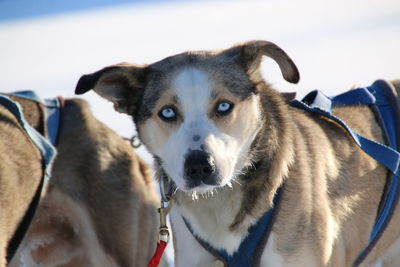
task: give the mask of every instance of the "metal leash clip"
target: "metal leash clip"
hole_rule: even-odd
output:
[[[169,187],[167,192],[165,192],[165,186],[164,181],[165,177],[164,174],[161,174],[159,184],[160,184],[161,204],[160,209],[159,207],[158,211],[160,215],[160,223],[159,240],[163,241],[167,243],[168,243],[170,234],[169,229],[167,225],[167,216],[170,211],[175,203],[173,198],[172,197],[173,193],[174,195],[173,187],[170,182],[168,185]]]
[[[158,211],[160,215],[160,220],[159,237],[159,241],[163,241],[167,243],[169,242],[170,232],[169,234],[169,229],[167,225],[167,216],[170,211],[171,210],[174,203],[174,201],[172,200],[170,200],[168,205],[166,206],[164,201],[161,201],[161,206],[158,210]]]

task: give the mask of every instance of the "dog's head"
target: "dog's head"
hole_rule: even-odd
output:
[[[260,106],[260,98],[255,85],[262,80],[259,70],[262,56],[269,56],[277,62],[285,79],[295,84],[299,79],[298,69],[284,51],[274,44],[266,41],[252,41],[221,51],[211,51],[189,52],[176,55],[150,65],[142,66],[123,64],[111,66],[91,74],[82,76],[79,81],[75,93],[82,94],[92,89],[101,96],[113,102],[116,110],[133,116],[141,140],[155,157],[161,168],[175,183],[179,189],[186,191],[205,191],[231,184],[246,166],[251,164],[250,148],[265,118]]]

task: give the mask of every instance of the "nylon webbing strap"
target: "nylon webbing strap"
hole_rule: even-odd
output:
[[[23,114],[22,109],[19,104],[14,101],[8,97],[4,95],[0,95],[0,103],[10,111],[17,119],[24,130],[28,135],[39,150],[43,157],[44,163],[46,167],[46,171],[48,171],[48,168],[51,164],[56,154],[56,148],[51,144],[39,133],[33,127],[28,124],[24,118]]]
[[[362,136],[348,127],[346,123],[331,113],[331,108],[333,104],[342,104],[337,99],[333,98],[333,100],[325,96],[320,91],[313,91],[311,96],[315,96],[316,102],[310,102],[312,97],[306,96],[304,102],[296,100],[291,101],[291,106],[302,109],[306,111],[318,114],[334,121],[344,128],[350,135],[356,144],[365,152],[384,166],[390,170],[393,174],[397,175],[399,170],[400,158],[400,153],[388,146],[376,142]],[[353,104],[372,104],[375,99],[365,98],[355,98],[357,94],[353,94]],[[361,99],[368,99],[368,103],[361,103]],[[357,92],[364,95],[365,89]],[[349,99],[346,104],[348,105],[351,103]],[[343,95],[338,95],[342,98],[343,98]],[[322,102],[321,99],[325,99]]]
[[[198,242],[209,252],[223,262],[226,267],[258,267],[260,263],[262,252],[268,239],[269,233],[270,233],[281,197],[282,185],[276,192],[273,201],[273,207],[266,212],[257,222],[249,228],[247,236],[241,243],[237,251],[232,255],[228,254],[224,249],[220,250],[216,249],[196,235],[188,221],[183,217],[182,217],[188,229]]]
[[[378,80],[371,86],[367,88],[376,98],[376,104],[373,106],[389,146],[397,150],[399,149],[399,144],[400,124],[400,109],[399,100],[395,88],[387,82],[382,80]],[[359,266],[365,259],[376,244],[390,222],[399,199],[399,178],[398,174],[390,174],[387,179],[383,195],[381,201],[376,221],[371,233],[368,245],[360,252],[353,264],[353,266]]]
[[[21,91],[12,93],[12,95],[22,98],[34,101],[41,104],[45,107],[46,127],[46,136],[54,147],[56,145],[57,137],[60,124],[60,102],[58,98],[46,99],[41,99],[35,92],[31,91]]]

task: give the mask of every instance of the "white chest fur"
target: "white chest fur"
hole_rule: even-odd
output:
[[[242,200],[242,194],[238,185],[233,188],[226,188],[214,194],[213,196],[206,198],[201,197],[197,200],[191,200],[186,202],[178,207],[180,215],[185,218],[192,228],[195,233],[203,240],[213,245],[214,248],[219,249],[223,249],[230,253],[236,252],[242,240],[247,235],[247,229],[239,229],[235,231],[230,231],[230,226],[233,222],[241,206]],[[247,223],[251,224],[250,219]]]
[[[242,224],[246,226],[233,231],[230,228],[241,206],[242,196],[240,188],[235,187],[231,189],[227,188],[215,194],[207,199],[203,198],[196,200],[189,200],[185,198],[184,204],[174,207],[171,213],[171,220],[175,235],[176,261],[177,266],[189,266],[184,264],[190,262],[190,266],[202,266],[200,264],[209,264],[216,258],[208,253],[198,242],[189,231],[182,218],[183,216],[190,225],[195,233],[203,240],[211,245],[216,249],[223,249],[232,254],[236,251],[247,234],[248,226],[254,223],[254,219],[248,216]]]

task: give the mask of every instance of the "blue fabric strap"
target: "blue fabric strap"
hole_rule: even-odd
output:
[[[303,99],[303,102],[296,100],[292,101],[291,105],[298,108],[324,116],[334,121],[344,128],[350,135],[358,146],[365,152],[392,172],[387,179],[387,190],[382,198],[381,208],[377,216],[374,227],[371,232],[369,242],[366,247],[362,250],[352,265],[355,266],[360,265],[379,238],[385,229],[390,220],[399,197],[399,171],[400,153],[397,151],[398,147],[397,132],[396,127],[399,122],[395,120],[396,112],[389,98],[398,105],[398,100],[395,94],[388,92],[391,90],[386,82],[382,81],[377,81],[371,87],[355,89],[334,97],[330,98],[318,91],[313,91]],[[342,106],[345,105],[370,105],[375,108],[378,117],[384,134],[387,140],[388,146],[381,144],[363,137],[351,129],[341,120],[331,113],[331,109],[335,106]]]
[[[376,96],[370,92],[367,88],[358,88],[346,92],[342,94],[332,97],[333,106],[334,105],[365,105],[376,104],[377,102]]]
[[[331,109],[333,105],[346,105],[375,104],[376,99],[367,89],[364,88],[348,92],[351,97],[347,99],[345,94],[339,95],[337,97],[331,98],[325,96],[322,92],[314,91],[305,97],[303,101],[295,100],[290,102],[291,106],[302,109],[309,112],[315,113],[328,118],[334,121],[344,128],[350,135],[357,145],[370,156],[390,170],[393,174],[397,175],[399,171],[400,159],[400,153],[392,148],[361,136],[356,132],[352,130],[340,119],[331,113]],[[366,103],[362,103],[365,99]]]
[[[228,254],[225,250],[218,250],[214,248],[209,244],[197,236],[190,225],[184,217],[182,217],[187,227],[192,234],[201,245],[212,254],[224,262],[226,267],[254,267],[258,266],[261,254],[257,255],[257,250],[259,249],[261,253],[265,244],[263,241],[266,241],[272,225],[272,221],[280,198],[282,185],[275,194],[273,201],[273,207],[266,212],[257,222],[257,223],[249,228],[247,237],[241,242],[238,250],[232,255]],[[258,255],[259,259],[255,259]]]
[[[53,146],[56,146],[57,139],[60,122],[60,102],[58,98],[48,99],[42,100],[36,93],[32,91],[20,91],[12,93],[12,95],[22,98],[30,100],[41,104],[45,107],[46,127],[46,137],[49,139]]]
[[[46,106],[45,104],[46,110],[46,115],[47,119],[46,121],[47,125],[46,130],[47,136],[48,138],[54,146],[56,146],[57,140],[60,124],[60,102],[58,98],[55,98],[51,99],[46,99]]]
[[[400,109],[399,100],[395,88],[389,83],[383,80],[379,80],[367,89],[376,97],[376,102],[373,107],[377,116],[385,136],[387,144],[392,148],[398,150],[399,148],[399,135],[400,127],[399,123]],[[399,174],[390,174],[387,179],[376,221],[371,233],[368,245],[362,250],[353,264],[353,266],[359,266],[367,256],[379,239],[385,230],[391,219],[399,199]]]
[[[27,134],[36,146],[40,152],[43,158],[43,162],[45,167],[45,176],[47,181],[50,175],[51,167],[53,161],[56,155],[56,151],[55,147],[51,144],[39,133],[31,126],[27,123],[23,115],[22,109],[20,105],[8,97],[0,94],[0,104],[7,108],[16,118],[19,122],[23,129]]]
[[[396,131],[395,127],[396,123],[393,114],[394,110],[388,102],[386,97],[377,84],[375,84],[368,88],[372,92],[377,96],[378,102],[377,107],[381,117],[381,121],[384,122],[382,126],[387,135],[387,141],[390,146],[395,149],[398,147],[398,141],[396,137]],[[390,208],[393,204],[398,193],[399,187],[399,175],[397,172],[393,177],[391,182],[384,207],[379,215],[374,228],[371,234],[371,240],[375,239],[379,231],[383,226],[388,217],[390,212]]]

